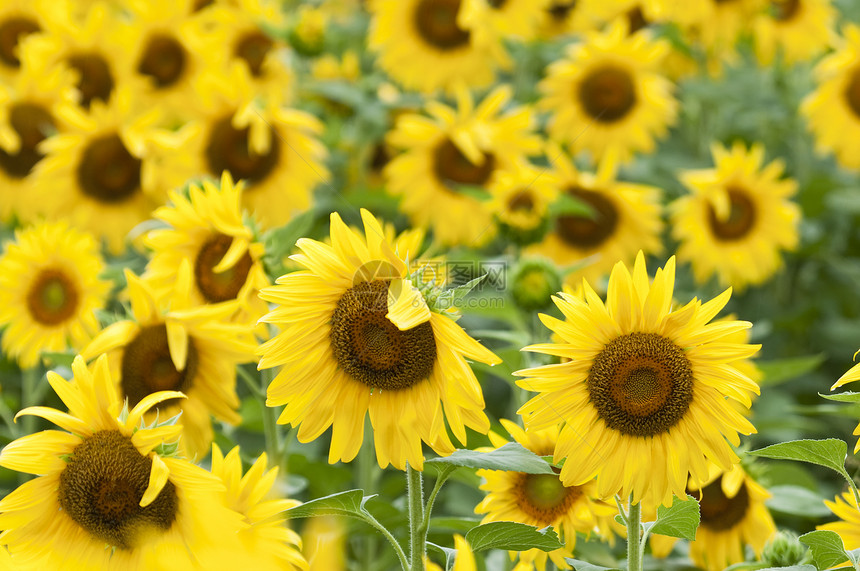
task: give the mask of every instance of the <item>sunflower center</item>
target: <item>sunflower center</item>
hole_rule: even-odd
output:
[[[363,383],[369,387],[390,390],[406,389],[429,377],[436,361],[436,341],[430,322],[422,323],[411,329],[401,331],[386,316],[388,309],[388,283],[381,280],[356,284],[342,295],[332,315],[330,340],[334,358],[342,369],[353,379]]]
[[[780,21],[788,21],[794,18],[800,8],[800,0],[771,0],[771,13],[773,18]]]
[[[742,239],[750,232],[756,222],[757,214],[755,207],[747,192],[739,188],[729,188],[728,193],[730,204],[729,216],[724,220],[719,220],[712,206],[708,206],[708,218],[712,232],[716,238],[722,241],[730,241]]]
[[[414,18],[415,26],[422,39],[429,44],[444,51],[460,48],[468,44],[470,37],[470,32],[459,27],[457,23],[457,16],[461,4],[460,0],[421,0],[415,9]]]
[[[858,66],[852,71],[851,78],[844,92],[844,96],[847,104],[856,116],[860,117],[860,66]]]
[[[632,34],[648,26],[648,22],[643,13],[640,5],[637,5],[627,11],[625,15],[628,23],[628,33]]]
[[[585,249],[595,248],[599,246],[608,238],[612,236],[618,223],[618,213],[613,203],[601,193],[574,187],[567,189],[568,195],[585,204],[591,209],[593,216],[571,214],[559,215],[556,220],[556,232],[563,241],[576,248]]]
[[[263,180],[271,173],[278,164],[280,143],[277,133],[272,129],[270,140],[270,146],[267,152],[263,154],[251,154],[249,140],[249,127],[237,129],[231,125],[232,115],[220,119],[214,125],[205,152],[209,166],[210,172],[219,176],[225,170],[229,171],[235,179],[243,179],[253,184]]]
[[[33,319],[39,323],[48,326],[55,326],[65,322],[75,314],[79,300],[79,293],[72,280],[63,271],[56,269],[44,269],[35,277],[27,295],[27,304],[29,312]]]
[[[535,208],[534,200],[530,192],[526,190],[521,190],[511,196],[508,201],[508,209],[513,212],[530,212]]]
[[[258,30],[254,30],[242,36],[237,43],[234,52],[235,56],[246,62],[253,76],[260,77],[263,71],[262,67],[266,56],[271,50],[274,45],[273,40]]]
[[[543,524],[550,525],[558,519],[568,513],[571,507],[582,494],[578,486],[564,486],[557,475],[549,474],[520,474],[516,487],[516,494],[517,504],[521,511],[527,514]]]
[[[200,11],[214,3],[214,0],[194,0],[192,8],[192,13]]]
[[[548,8],[547,11],[552,19],[558,22],[562,22],[566,20],[571,11],[576,7],[576,0],[565,2],[557,2]]]
[[[216,234],[204,243],[197,255],[194,268],[195,279],[198,288],[205,299],[211,303],[215,303],[235,299],[245,283],[253,262],[247,250],[237,263],[222,272],[217,272],[213,269],[219,264],[231,245],[233,238],[223,234]]]
[[[117,548],[133,549],[141,536],[148,533],[167,531],[176,519],[179,502],[174,485],[169,480],[154,501],[144,508],[138,505],[149,484],[152,460],[140,453],[128,437],[115,430],[102,430],[86,438],[76,447],[59,477],[58,497],[61,508],[74,521],[93,537]]]
[[[684,417],[693,398],[693,375],[690,363],[682,350],[668,339],[657,334],[636,332],[617,337],[607,344],[595,359],[587,379],[587,384],[591,400],[600,416],[608,427],[631,436],[653,436],[667,431]]]
[[[488,0],[488,4],[493,8],[498,9],[502,8],[507,2],[507,0]]]
[[[141,160],[131,155],[118,135],[114,133],[92,140],[83,152],[77,171],[78,182],[84,194],[99,202],[110,204],[115,204],[128,200],[141,186]]]
[[[701,524],[711,530],[722,531],[731,529],[745,518],[749,505],[749,495],[746,485],[742,485],[734,497],[728,498],[723,491],[721,483],[722,475],[701,490],[701,496],[699,501],[701,516]],[[698,491],[688,491],[692,496],[699,497]]]
[[[12,178],[23,179],[32,171],[32,168],[45,156],[35,148],[43,140],[56,128],[52,115],[40,105],[30,103],[20,102],[12,105],[9,114],[9,122],[20,139],[20,147],[17,153],[11,154],[0,148],[0,168]]]
[[[495,159],[493,153],[486,153],[482,163],[475,165],[464,155],[450,139],[446,138],[436,148],[434,152],[434,171],[438,179],[447,186],[449,181],[455,184],[481,186],[488,181],[494,169]]]
[[[189,339],[185,369],[180,371],[176,369],[171,358],[167,335],[167,330],[164,324],[143,326],[136,337],[129,342],[124,351],[121,364],[121,384],[124,396],[128,398],[129,407],[133,407],[149,394],[166,390],[187,392],[192,385],[199,361],[193,339]],[[176,398],[158,404],[160,409],[176,402]]]
[[[152,78],[158,88],[166,88],[177,82],[182,75],[186,62],[186,52],[180,42],[170,35],[166,34],[153,34],[149,39],[149,41],[138,66],[138,72]]]
[[[0,24],[0,60],[9,67],[20,68],[20,60],[17,52],[17,48],[23,37],[32,33],[39,32],[41,29],[37,22],[29,18],[18,16],[7,19]]]
[[[81,95],[81,105],[85,108],[89,108],[93,100],[108,101],[114,87],[114,79],[108,63],[103,56],[97,53],[81,53],[69,57],[67,61],[68,65],[79,73],[80,78],[76,86]]]
[[[591,71],[581,82],[578,91],[578,98],[587,114],[595,120],[605,123],[611,123],[622,119],[632,110],[636,103],[636,91],[634,83],[629,72],[619,67],[612,65],[607,65]]]

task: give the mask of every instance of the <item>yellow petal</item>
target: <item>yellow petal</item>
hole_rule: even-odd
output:
[[[217,273],[223,272],[233,267],[242,257],[248,249],[248,240],[240,237],[234,237],[228,250],[217,265],[212,270]]]
[[[140,507],[145,507],[152,503],[158,496],[166,484],[170,474],[170,470],[160,457],[153,452],[150,456],[152,463],[149,482],[148,486],[139,503]]]
[[[138,426],[140,420],[149,409],[163,401],[175,398],[187,398],[185,394],[177,391],[160,391],[146,396],[130,411],[126,426],[132,428]]]
[[[19,416],[26,415],[37,416],[43,418],[68,431],[78,435],[92,434],[92,430],[88,424],[82,420],[76,417],[52,408],[40,406],[35,406],[26,408],[18,412],[15,416],[15,421]]]
[[[407,279],[400,279],[390,282],[388,294],[388,312],[385,316],[402,331],[406,331],[430,320],[431,313],[421,292]]]
[[[166,324],[167,338],[171,359],[175,368],[179,371],[183,371],[186,365],[188,352],[188,344],[189,340],[188,333],[183,324],[170,319],[167,319]]]
[[[33,474],[45,474],[64,469],[65,463],[60,456],[70,454],[81,441],[80,437],[61,431],[47,430],[24,436],[15,440],[6,445],[0,453],[0,466],[13,470]]]

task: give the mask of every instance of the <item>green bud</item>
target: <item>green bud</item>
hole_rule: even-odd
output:
[[[551,262],[541,259],[531,259],[521,262],[514,274],[512,284],[512,295],[515,302],[522,309],[530,312],[548,308],[551,304],[551,296],[562,289],[562,281],[558,271]]]
[[[797,535],[789,531],[779,531],[771,537],[765,545],[762,551],[762,562],[773,567],[779,567],[805,564],[811,562],[811,557],[806,546],[799,541]]]

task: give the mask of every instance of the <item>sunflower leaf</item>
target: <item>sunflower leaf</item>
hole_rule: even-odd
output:
[[[572,565],[575,571],[621,571],[620,568],[599,566],[586,562],[571,558],[565,558],[565,561],[571,565]]]
[[[841,393],[833,394],[828,394],[818,393],[821,397],[829,400],[841,402],[857,403],[860,402],[860,392],[845,392]]]
[[[550,527],[539,529],[533,526],[509,521],[501,521],[479,525],[472,529],[466,534],[465,539],[475,553],[490,549],[499,549],[515,551],[523,551],[535,548],[545,551],[552,551],[563,547],[555,531]]]
[[[798,537],[799,541],[809,546],[811,555],[816,566],[820,569],[826,569],[846,561],[855,562],[856,557],[845,551],[841,537],[836,532],[827,530],[817,530],[805,534]]]
[[[765,503],[769,510],[789,514],[812,518],[829,516],[831,512],[823,503],[823,499],[816,493],[804,487],[793,485],[778,485],[767,488],[772,496]]]
[[[512,471],[534,474],[555,474],[550,465],[541,458],[517,443],[511,442],[489,452],[481,452],[463,449],[458,450],[446,457],[435,458],[425,461],[425,465],[429,464],[441,467],[447,465],[459,467]]]
[[[698,500],[688,495],[686,500],[675,497],[671,507],[659,506],[657,510],[657,521],[644,524],[645,530],[655,534],[686,539],[694,541],[700,521],[700,512]]]
[[[750,455],[781,460],[793,460],[806,462],[828,467],[839,473],[849,481],[850,477],[843,466],[847,455],[847,445],[844,441],[837,439],[811,440],[805,439],[779,443],[757,450],[746,452]]]
[[[363,490],[357,489],[338,493],[309,501],[283,512],[286,518],[301,518],[328,515],[337,515],[364,519],[364,503],[373,496],[364,496]]]

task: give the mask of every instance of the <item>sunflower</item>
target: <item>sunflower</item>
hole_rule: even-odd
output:
[[[538,104],[552,114],[548,128],[552,138],[570,145],[573,152],[589,151],[594,162],[609,157],[625,162],[631,159],[634,152],[650,152],[654,150],[656,137],[663,137],[677,116],[677,102],[672,94],[674,85],[657,71],[669,48],[665,42],[652,40],[645,30],[626,36],[626,25],[616,20],[605,33],[587,33],[584,42],[570,45],[564,58],[551,64],[548,69],[548,75],[539,85],[544,95]]]
[[[831,386],[830,390],[832,391],[850,382],[860,380],[860,364],[858,364],[853,366],[846,372]],[[858,439],[854,449],[855,455],[860,449],[860,439]],[[858,424],[853,433],[855,436],[860,434],[860,424]],[[856,356],[860,351],[854,354]],[[859,542],[857,546],[860,546]]]
[[[723,342],[723,336],[752,325],[746,321],[730,321],[708,324],[730,299],[730,289],[705,304],[696,299],[672,312],[675,260],[671,258],[650,285],[643,255],[640,251],[631,274],[622,262],[616,264],[610,276],[605,304],[585,279],[582,283],[584,299],[562,293],[554,299],[565,318],[564,322],[543,314],[540,320],[564,341],[534,345],[525,349],[571,359],[565,362],[520,371],[519,386],[540,393],[519,409],[528,430],[544,429],[564,421],[553,455],[556,463],[574,453],[577,460],[564,462],[560,478],[565,485],[584,485],[597,475],[597,497],[609,497],[617,494],[648,506],[671,503],[673,494],[685,498],[688,473],[698,482],[708,479],[708,460],[727,470],[739,460],[729,444],[739,445],[738,433],[755,433],[755,427],[726,401],[728,397],[750,407],[749,391],[758,394],[759,386],[740,373],[732,363],[755,354],[761,346]]]
[[[843,493],[832,501],[825,500],[824,504],[841,520],[820,525],[815,529],[832,531],[839,534],[844,544],[845,549],[850,551],[860,548],[860,511],[856,500],[850,491]]]
[[[240,402],[235,391],[237,364],[253,360],[254,344],[251,331],[245,324],[226,322],[237,310],[238,302],[224,302],[195,308],[191,306],[191,265],[185,260],[177,269],[175,289],[159,297],[145,282],[126,269],[126,276],[133,319],[115,322],[101,331],[81,353],[87,360],[107,352],[118,392],[133,406],[145,399],[151,393],[166,389],[181,390],[188,398],[180,401],[172,400],[161,403],[152,414],[160,413],[161,417],[169,417],[182,412],[183,438],[180,444],[188,457],[203,458],[207,453],[213,437],[210,414],[232,425],[242,421],[236,410]]]
[[[0,7],[0,83],[11,84],[15,82],[21,68],[20,47],[22,40],[32,34],[44,31],[46,27],[45,13],[56,6],[44,1],[22,0],[5,0]]]
[[[190,122],[182,128],[183,152],[164,152],[159,154],[159,184],[167,188],[179,188],[194,176],[220,177],[224,171],[229,171],[234,180],[244,180],[243,205],[265,229],[281,225],[310,206],[312,189],[319,183],[327,183],[330,174],[323,163],[327,155],[326,148],[318,139],[323,127],[316,118],[302,111],[283,107],[270,98],[260,100],[247,69],[237,65],[230,68],[226,74],[212,72],[201,75],[197,89],[200,95],[198,113],[200,118]]]
[[[496,37],[508,37],[523,41],[530,41],[536,36],[539,24],[547,9],[550,0],[464,0],[461,11],[461,15],[458,21],[467,29],[478,35],[483,34],[488,34],[487,42]]]
[[[456,110],[434,100],[425,106],[429,117],[414,113],[401,115],[387,139],[392,146],[406,150],[387,164],[384,173],[389,191],[403,197],[400,207],[418,227],[432,227],[436,239],[445,244],[481,245],[493,236],[493,220],[487,205],[474,195],[474,191],[482,192],[500,170],[513,168],[541,150],[541,140],[533,131],[533,111],[528,107],[518,107],[502,112],[513,95],[510,86],[502,86],[489,93],[476,108],[470,93],[464,89],[458,90]]]
[[[5,530],[0,541],[7,546],[13,558],[42,569],[190,569],[201,563],[211,566],[215,561],[206,555],[215,549],[222,552],[219,561],[231,556],[228,547],[240,548],[235,538],[242,524],[239,515],[222,506],[215,493],[224,488],[216,478],[200,468],[168,454],[181,429],[173,425],[144,425],[141,420],[147,410],[168,399],[182,398],[182,393],[166,391],[148,396],[129,411],[116,392],[104,355],[89,370],[80,355],[72,365],[74,379],[70,383],[52,371],[47,374],[50,385],[69,409],[68,413],[42,406],[23,409],[18,415],[36,415],[54,423],[63,430],[48,430],[25,436],[7,444],[0,454],[0,465],[8,469],[38,475],[0,500],[0,526]]]
[[[262,263],[264,245],[255,240],[253,231],[243,222],[241,207],[242,183],[234,185],[229,173],[224,171],[219,187],[208,181],[203,181],[202,187],[194,184],[189,186],[188,196],[176,191],[170,193],[171,205],[158,208],[154,213],[154,217],[166,223],[169,227],[150,231],[143,240],[154,252],[142,277],[151,284],[159,297],[174,287],[177,268],[187,259],[193,269],[192,303],[198,305],[233,300],[239,300],[239,309],[234,318],[235,322],[254,323],[268,310],[267,304],[258,297],[258,290],[270,284]]]
[[[344,517],[331,515],[309,518],[304,525],[301,535],[304,555],[309,565],[309,571],[347,571],[346,556],[347,525]]]
[[[591,7],[596,2],[586,2],[582,0],[550,0],[545,5],[538,30],[538,36],[543,39],[550,39],[560,36],[575,34],[595,29],[597,22],[591,11]]]
[[[583,278],[595,283],[608,273],[617,262],[631,263],[640,249],[649,254],[659,254],[662,250],[661,234],[663,226],[661,216],[661,190],[655,187],[617,181],[611,161],[604,161],[596,175],[578,171],[570,158],[557,147],[551,146],[550,153],[553,163],[553,170],[548,176],[565,197],[588,207],[588,213],[579,210],[563,211],[551,220],[549,232],[540,243],[526,248],[529,254],[546,256],[562,267],[585,261],[590,262],[583,268],[569,273],[566,281],[573,285]]]
[[[765,151],[761,144],[755,144],[748,150],[743,143],[737,142],[729,150],[715,143],[711,148],[716,168],[681,172],[680,179],[693,193],[675,200],[670,206],[674,238],[680,242],[677,252],[678,260],[691,262],[695,279],[701,284],[716,273],[722,285],[730,285],[738,289],[760,284],[772,276],[782,265],[780,250],[794,250],[798,243],[798,226],[801,216],[799,207],[788,199],[796,192],[797,183],[790,179],[781,179],[784,163],[778,159],[763,166]]]
[[[822,59],[815,69],[814,74],[817,88],[802,101],[801,112],[806,118],[816,141],[816,147],[819,152],[833,152],[839,164],[847,168],[855,169],[860,168],[860,155],[852,142],[860,135],[860,62],[860,27],[854,24],[846,24],[843,30],[843,37],[837,44],[837,51]]]
[[[527,244],[540,240],[546,231],[549,219],[549,207],[557,198],[559,190],[553,172],[538,168],[525,161],[518,161],[508,167],[500,169],[487,186],[492,197],[487,206],[499,224],[501,233],[505,238],[520,244]]]
[[[260,559],[255,568],[289,571],[308,568],[308,563],[301,554],[301,538],[293,531],[286,527],[281,512],[301,504],[294,500],[269,498],[278,474],[277,466],[267,471],[267,458],[265,453],[261,454],[244,475],[238,446],[233,448],[225,457],[217,445],[212,446],[212,473],[222,481],[226,487],[225,501],[229,508],[243,516],[248,527],[240,531],[239,537],[248,552]]]
[[[835,33],[833,28],[836,14],[830,0],[770,0],[769,9],[764,11],[755,18],[754,22],[756,54],[762,65],[769,65],[773,60],[776,53],[781,53],[784,61],[789,64],[808,61],[825,51],[832,41]]]
[[[91,235],[69,227],[65,222],[40,224],[16,231],[15,241],[7,244],[5,253],[0,258],[0,287],[4,292],[0,306],[0,325],[6,326],[1,343],[5,354],[16,359],[22,368],[29,368],[38,364],[41,351],[60,352],[69,348],[80,349],[99,328],[95,310],[104,307],[111,284],[98,278],[104,267],[97,242]]]
[[[336,212],[331,215],[331,245],[303,238],[296,244],[303,253],[291,257],[307,270],[281,276],[275,286],[261,290],[262,299],[279,305],[261,321],[280,325],[282,332],[259,347],[261,369],[284,365],[268,389],[268,406],[287,404],[278,421],[298,426],[297,438],[302,442],[312,441],[333,425],[329,462],[353,460],[362,444],[365,414],[370,414],[378,463],[404,469],[407,461],[414,469],[423,469],[422,440],[441,456],[454,451],[445,426],[445,419],[459,442],[466,443],[466,426],[485,434],[489,428],[481,389],[465,357],[492,365],[501,361],[451,320],[450,314],[430,310],[423,295],[408,278],[406,260],[418,259],[418,252],[394,249],[379,222],[367,210],[361,210],[365,237],[349,229]]]
[[[405,88],[429,93],[441,88],[452,93],[457,86],[485,87],[494,81],[496,67],[508,67],[510,61],[499,38],[486,28],[476,33],[463,23],[463,2],[459,0],[373,0],[368,4],[372,17],[368,40],[369,49],[378,53],[378,65]]]
[[[454,536],[454,549],[456,553],[454,564],[449,571],[476,571],[477,569],[475,558],[470,546],[463,536],[456,534]],[[443,571],[445,570],[431,561],[425,559],[425,567],[427,571]]]
[[[587,535],[599,528],[608,531],[611,518],[618,512],[615,506],[595,498],[595,484],[593,480],[581,486],[564,486],[556,475],[546,474],[529,474],[508,471],[482,470],[476,471],[485,481],[479,488],[489,493],[474,510],[479,514],[485,514],[482,524],[493,521],[514,521],[541,528],[552,526],[558,533],[565,547],[548,553],[537,549],[520,552],[517,568],[521,571],[537,569],[545,571],[548,556],[556,566],[563,569],[569,569],[563,558],[571,557],[575,545],[577,531]],[[555,426],[542,430],[525,431],[516,424],[505,419],[500,419],[502,424],[519,444],[538,455],[543,456],[552,454],[559,434],[559,427]],[[491,442],[497,449],[508,442],[502,437],[490,432]],[[516,552],[511,552],[512,558],[516,556]]]

